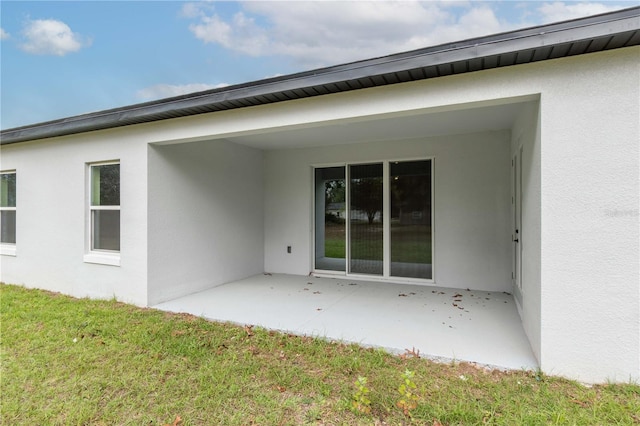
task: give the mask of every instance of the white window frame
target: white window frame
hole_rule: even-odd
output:
[[[16,238],[16,243],[12,243],[0,242],[0,255],[12,256],[16,256],[17,250],[16,252],[17,236]],[[16,206],[12,207],[4,207],[0,206],[0,211],[13,211],[17,212],[17,196],[16,197]],[[17,170],[3,170],[5,171],[0,171],[0,175],[11,174],[17,175]],[[16,182],[16,194],[17,192],[17,180]],[[16,223],[17,221],[17,213],[16,214]]]
[[[92,168],[95,167],[109,165],[117,165],[121,166],[120,160],[105,161],[88,163],[86,165],[86,184],[85,233],[86,237],[85,242],[85,254],[83,259],[85,263],[90,263],[115,266],[120,266],[120,250],[115,250],[93,249],[93,245],[94,239],[92,221],[92,212],[100,210],[114,210],[121,211],[121,205],[113,206],[96,206],[92,205]],[[119,191],[121,191],[121,180],[119,183]]]

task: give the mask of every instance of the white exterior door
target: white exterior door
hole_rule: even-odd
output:
[[[514,289],[520,292],[522,288],[521,275],[522,268],[521,265],[522,247],[523,239],[521,227],[522,211],[522,148],[520,148],[512,158],[512,249],[512,262],[513,266],[512,273],[512,281]]]

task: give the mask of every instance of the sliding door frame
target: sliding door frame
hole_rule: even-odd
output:
[[[338,277],[342,276],[360,280],[396,282],[431,285],[435,283],[435,258],[436,254],[435,245],[435,156],[430,156],[399,158],[379,160],[338,162],[315,164],[311,166],[311,238],[311,262],[313,275],[317,276]],[[391,269],[391,202],[390,179],[390,164],[396,162],[411,162],[414,161],[430,161],[431,175],[431,264],[432,270],[431,279],[404,277],[398,277],[390,275]],[[365,165],[368,164],[383,164],[383,208],[381,213],[383,220],[383,275],[358,274],[350,271],[351,248],[350,240],[351,204],[350,165]],[[345,167],[345,271],[339,271],[316,269],[316,221],[316,203],[315,170],[330,167]]]

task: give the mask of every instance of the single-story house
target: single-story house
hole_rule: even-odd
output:
[[[0,167],[2,231],[0,280],[84,297],[113,298],[144,307],[265,272],[300,275],[341,276],[386,282],[513,293],[527,337],[542,371],[595,382],[640,380],[640,154],[640,6],[615,12],[435,46],[403,53],[15,128],[2,130]],[[344,220],[327,218],[337,203],[344,203]]]

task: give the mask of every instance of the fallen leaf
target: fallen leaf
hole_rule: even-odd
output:
[[[404,353],[398,356],[402,359],[413,358],[420,358],[420,351],[415,349],[413,346],[411,350],[407,349],[405,349],[405,353]]]
[[[252,331],[253,325],[245,325],[244,328],[245,332],[246,332],[248,337],[250,337],[254,335],[254,333]]]
[[[321,294],[321,292],[320,291],[317,291],[313,292],[313,294]]]
[[[282,393],[286,391],[286,388],[282,386],[277,386],[277,390]]]
[[[181,417],[177,415],[173,423],[169,424],[165,424],[164,426],[178,426],[182,421]]]
[[[407,295],[403,293],[401,293],[397,296],[402,297],[407,297]]]
[[[463,295],[459,293],[457,293],[452,297],[457,298],[462,297]]]
[[[588,406],[588,404],[584,402],[579,400],[574,399],[570,401],[578,405],[579,405],[583,408],[589,407]]]

